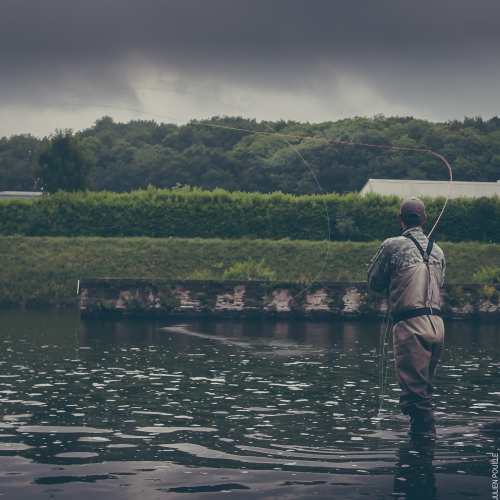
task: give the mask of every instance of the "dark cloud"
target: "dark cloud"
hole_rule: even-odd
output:
[[[395,103],[429,116],[460,117],[466,114],[500,115],[496,86],[500,71],[499,31],[500,5],[497,0],[420,0],[416,2],[396,0],[187,0],[42,0],[3,0],[0,19],[0,104],[12,106],[16,104],[41,109],[51,105],[62,96],[98,88],[119,87],[139,80],[145,71],[159,83],[165,75],[175,75],[177,84],[196,85],[209,80],[218,84],[257,88],[261,93],[277,91],[333,96],[343,81],[358,82],[373,93],[371,99],[380,99],[380,107]]]

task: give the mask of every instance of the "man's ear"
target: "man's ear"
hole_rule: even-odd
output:
[[[403,222],[402,217],[400,213],[399,214],[398,212],[397,217],[400,222]]]
[[[423,225],[427,220],[427,215],[424,214],[421,220],[421,224]]]

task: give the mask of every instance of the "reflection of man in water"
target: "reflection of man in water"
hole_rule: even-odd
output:
[[[403,494],[406,500],[432,500],[437,498],[436,482],[432,462],[434,458],[434,447],[435,441],[431,439],[418,439],[410,441],[410,447],[403,445],[398,451],[398,460],[396,464],[398,471],[395,476],[394,481],[394,493],[398,493]]]
[[[388,289],[389,305],[394,324],[393,333],[395,362],[398,381],[402,390],[399,403],[403,413],[411,418],[410,434],[435,434],[433,383],[437,364],[443,349],[444,327],[441,315],[440,287],[444,283],[445,269],[445,258],[441,249],[423,234],[421,226],[427,219],[423,202],[419,198],[407,198],[402,202],[398,216],[403,228],[403,235],[385,240],[376,254],[368,271],[368,284],[373,291],[380,292]]]

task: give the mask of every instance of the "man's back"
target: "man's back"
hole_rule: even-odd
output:
[[[403,235],[411,234],[417,241],[423,249],[427,249],[428,239],[424,234],[421,227],[411,227],[404,232],[402,236],[390,238],[384,241],[377,253],[372,260],[372,264],[368,271],[368,283],[371,289],[378,292],[383,291],[389,287],[391,275],[395,272],[400,271],[416,264],[423,262],[422,256],[413,241]],[[445,270],[446,266],[444,254],[440,247],[434,243],[429,259],[429,266],[436,266],[439,270],[439,286],[443,286],[445,275]]]

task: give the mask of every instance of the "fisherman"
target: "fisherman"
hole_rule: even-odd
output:
[[[443,284],[445,275],[445,260],[443,252],[432,240],[424,235],[421,226],[427,220],[424,203],[416,197],[404,199],[397,216],[402,225],[403,235],[385,240],[372,260],[368,273],[368,282],[370,289],[376,292],[387,290],[389,306],[393,321],[393,346],[397,376],[401,389],[399,404],[403,414],[410,416],[410,436],[435,436],[434,397],[434,379],[437,365],[443,349],[444,337],[444,328],[441,312],[440,288]]]

